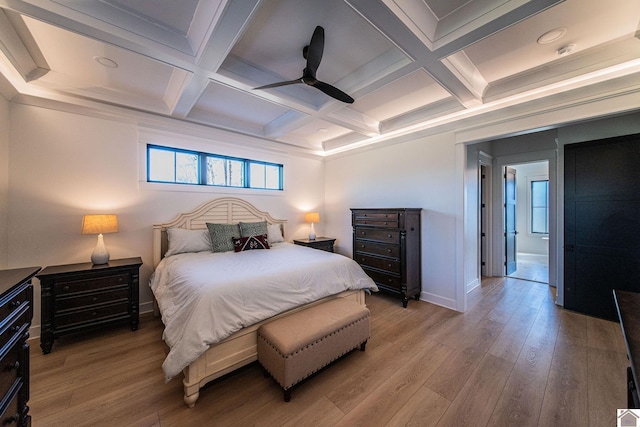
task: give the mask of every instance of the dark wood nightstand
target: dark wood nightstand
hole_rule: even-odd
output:
[[[48,354],[51,350],[55,339],[61,336],[118,323],[129,323],[132,331],[137,330],[139,321],[139,268],[142,264],[141,257],[111,260],[108,264],[98,265],[86,263],[52,266],[46,267],[36,276],[41,282],[41,347],[44,354]]]
[[[298,245],[305,246],[330,252],[334,252],[334,246],[335,238],[322,237],[318,237],[314,240],[304,239],[293,240],[294,244]]]

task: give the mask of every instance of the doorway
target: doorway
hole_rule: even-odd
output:
[[[537,161],[533,162],[506,165],[503,170],[504,194],[504,275],[509,277],[549,284],[549,161]]]

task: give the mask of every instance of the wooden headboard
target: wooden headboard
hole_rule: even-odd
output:
[[[154,268],[161,261],[168,248],[167,228],[180,228],[193,230],[200,229],[206,229],[206,223],[211,223],[234,224],[240,222],[256,222],[266,220],[268,224],[279,224],[284,235],[284,225],[288,220],[279,220],[272,217],[269,213],[261,211],[248,202],[241,199],[229,197],[225,197],[212,200],[204,204],[190,212],[180,214],[170,222],[153,225],[153,246]]]

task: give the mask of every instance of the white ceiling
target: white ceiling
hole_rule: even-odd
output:
[[[608,83],[620,78],[637,88],[640,83],[640,0],[180,0],[0,0],[0,75],[0,90],[7,97],[35,97],[104,109],[125,108],[224,129],[325,155],[444,123],[491,112],[587,86],[604,93]],[[299,78],[306,64],[302,52],[317,25],[325,29],[324,55],[316,77],[339,88],[356,100],[347,105],[303,84],[254,91],[260,85]],[[540,36],[554,29],[564,29],[562,37],[547,43],[536,42]],[[557,50],[571,45],[571,53],[560,57]]]

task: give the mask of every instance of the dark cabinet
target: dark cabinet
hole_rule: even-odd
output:
[[[0,425],[15,425],[25,427],[31,425],[31,418],[28,413],[29,409],[27,405],[29,398],[29,345],[27,341],[33,313],[33,289],[31,281],[41,267],[29,267],[17,269],[0,270],[0,365],[3,367],[0,372]]]
[[[353,258],[376,283],[380,289],[397,295],[402,298],[403,306],[407,306],[409,297],[419,298],[421,290],[421,209],[399,208],[401,209],[352,209],[353,243]]]
[[[41,284],[41,315],[42,319],[41,344],[42,351],[46,354],[50,352],[55,339],[60,336],[119,323],[129,323],[132,331],[137,330],[139,319],[139,268],[142,264],[141,258],[134,258],[111,260],[108,264],[98,265],[87,263],[64,265],[46,267],[37,275]]]

